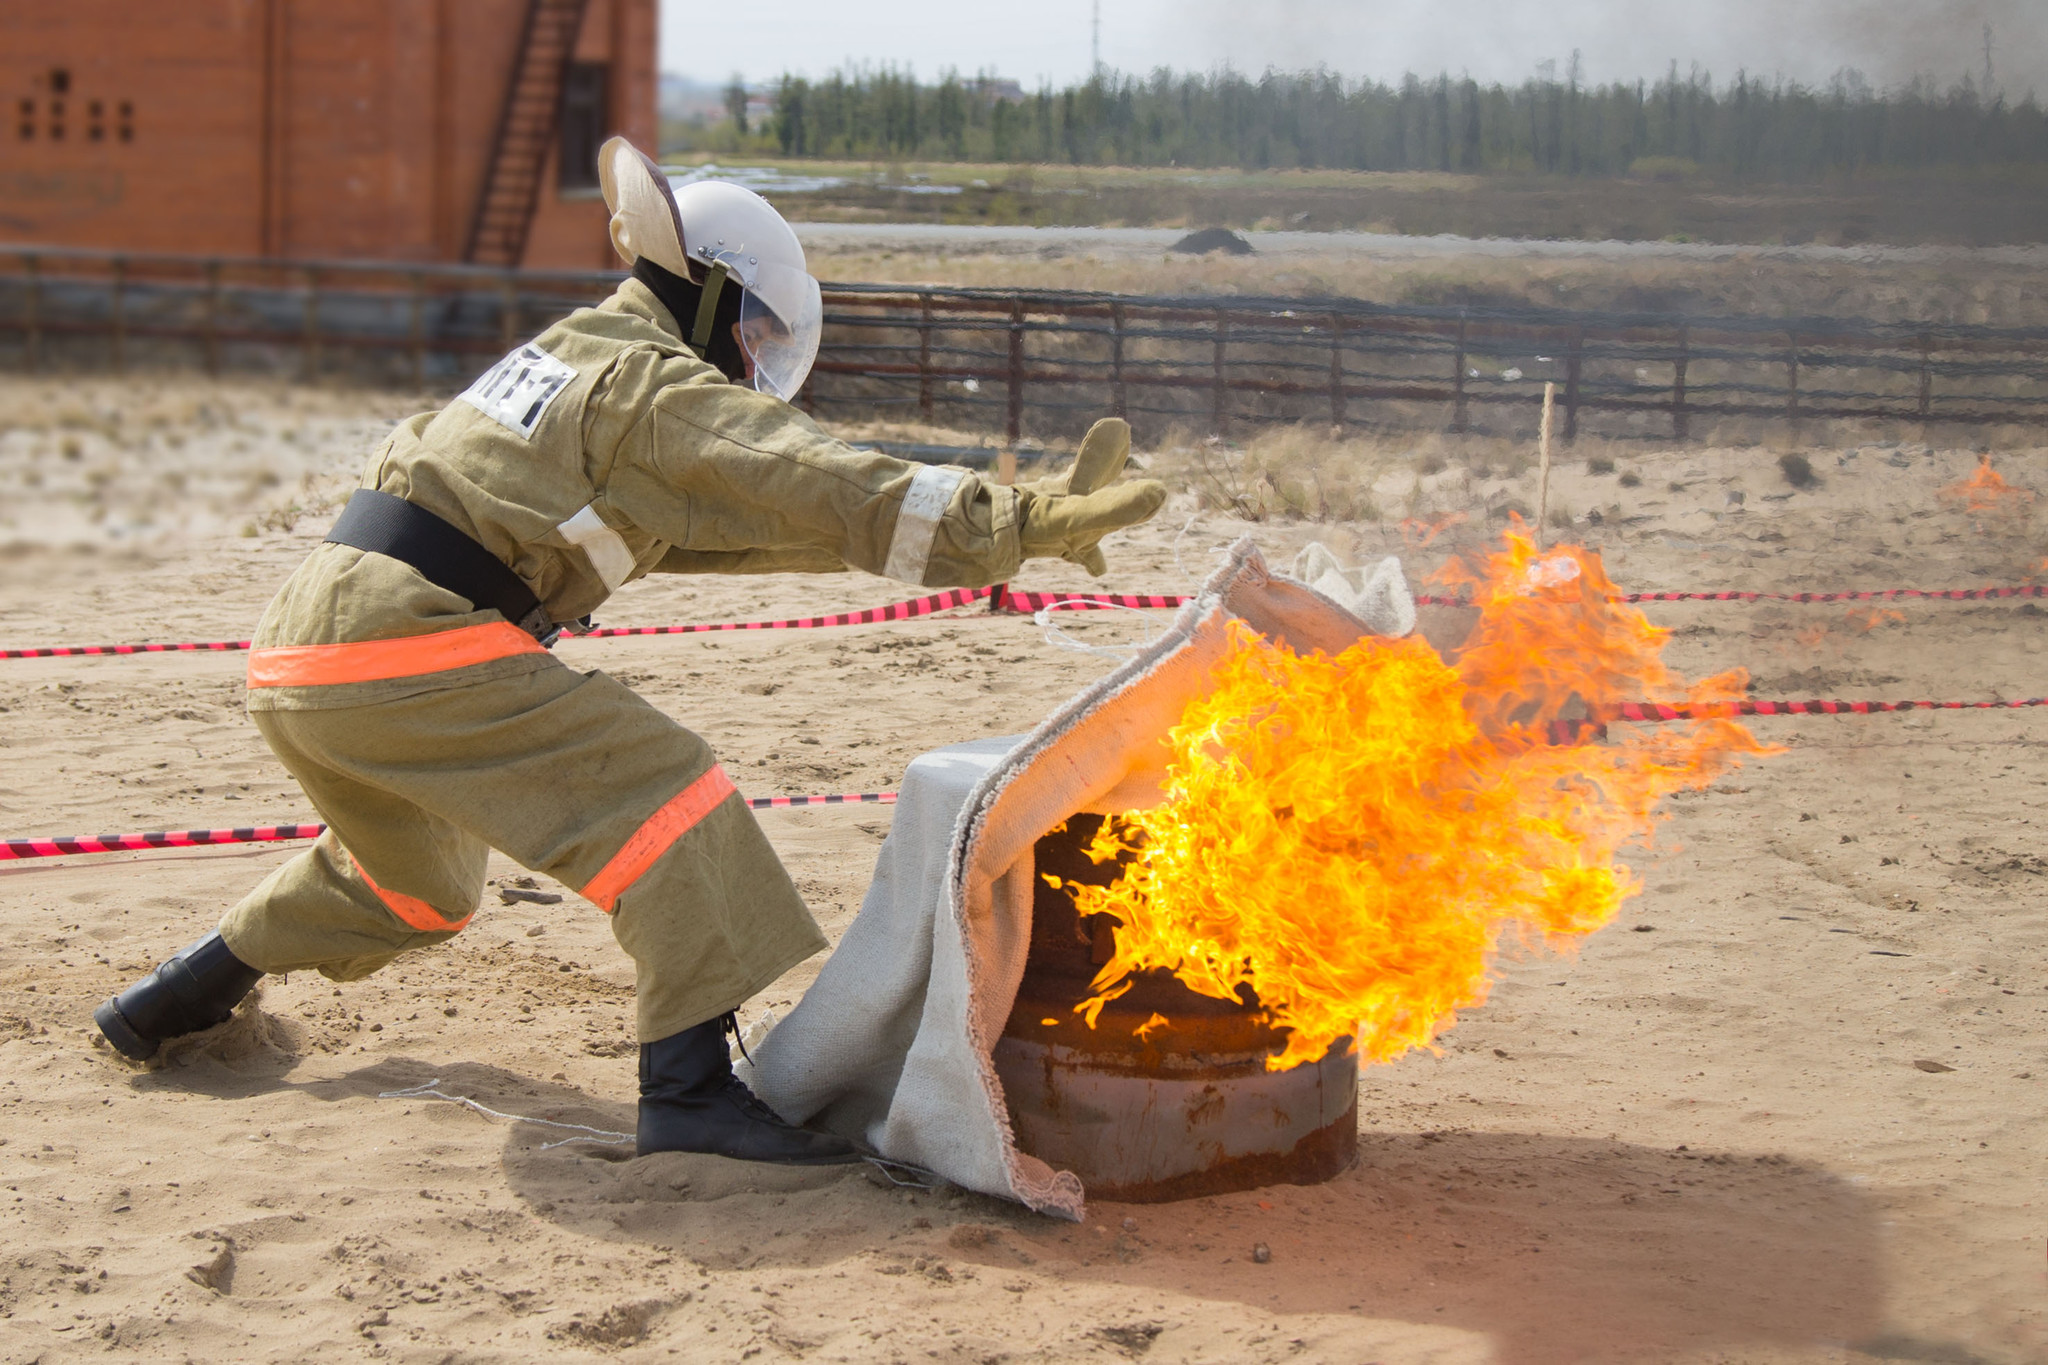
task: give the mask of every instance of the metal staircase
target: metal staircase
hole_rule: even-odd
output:
[[[512,267],[520,264],[542,185],[544,171],[557,134],[563,84],[580,30],[587,0],[529,0],[520,44],[471,227],[464,259],[474,263]]]

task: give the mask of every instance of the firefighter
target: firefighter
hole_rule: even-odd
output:
[[[814,360],[822,323],[819,289],[791,227],[757,194],[719,182],[672,189],[653,161],[615,137],[599,156],[612,240],[633,274],[599,307],[580,310],[503,359],[446,408],[404,421],[369,459],[363,480],[326,539],[291,576],[263,615],[247,665],[252,720],[329,826],[318,842],[264,879],[207,935],[101,1006],[94,1019],[116,1050],[144,1060],[167,1039],[222,1023],[262,974],[312,970],[346,983],[460,932],[476,911],[490,848],[577,888],[604,913],[636,966],[640,1080],[638,1151],[705,1151],[748,1160],[817,1164],[859,1158],[849,1142],[784,1123],[732,1074],[725,1038],[740,1004],[825,944],[796,889],[708,745],[610,677],[569,669],[547,650],[556,633],[647,572],[869,571],[928,588],[1004,582],[1026,557],[1062,557],[1102,573],[1101,537],[1151,517],[1165,497],[1156,481],[1115,482],[1128,452],[1128,428],[1112,419],[1091,430],[1070,473],[1035,485],[1004,487],[961,468],[919,466],[847,447],[790,405]]]

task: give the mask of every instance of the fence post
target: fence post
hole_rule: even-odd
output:
[[[1331,346],[1329,384],[1329,398],[1331,409],[1331,423],[1334,428],[1342,427],[1347,416],[1344,386],[1345,371],[1343,365],[1344,319],[1341,313],[1332,313],[1330,319],[1332,339]]]
[[[38,257],[31,254],[23,257],[27,286],[25,326],[26,330],[26,364],[30,371],[39,370],[41,361],[41,334],[40,319],[41,281]]]
[[[920,293],[921,310],[919,328],[919,352],[918,367],[920,412],[926,422],[932,421],[934,412],[933,379],[931,368],[931,355],[933,312],[932,296],[928,290]]]
[[[1687,373],[1689,354],[1689,327],[1680,325],[1677,354],[1674,361],[1673,412],[1673,432],[1675,440],[1686,440],[1689,433],[1689,417],[1687,401]]]
[[[310,382],[316,378],[320,364],[319,311],[319,271],[312,266],[305,269],[306,287],[306,298],[304,307],[302,345],[303,380]]]
[[[1584,336],[1584,327],[1578,327],[1573,330],[1568,355],[1566,381],[1566,414],[1564,438],[1567,445],[1575,442],[1578,430],[1578,417]]]
[[[1921,363],[1918,380],[1917,410],[1919,419],[1923,424],[1929,419],[1931,406],[1931,359],[1932,341],[1931,334],[1923,331],[1918,338],[1921,355]]]
[[[211,376],[218,376],[220,363],[219,344],[219,312],[222,265],[218,259],[206,261],[205,272],[207,283],[204,311],[204,336],[207,373]]]
[[[1799,386],[1800,354],[1797,330],[1788,331],[1787,372],[1787,383],[1788,387],[1786,415],[1790,428],[1790,437],[1797,441],[1800,419]]]
[[[412,373],[412,381],[415,388],[424,388],[424,317],[423,272],[415,270],[409,273],[409,305],[408,336]]]
[[[1458,325],[1454,369],[1454,410],[1452,428],[1455,433],[1466,433],[1468,425],[1468,406],[1466,394],[1467,347],[1467,318],[1461,309]]]
[[[1112,415],[1121,418],[1127,418],[1127,398],[1123,371],[1124,357],[1124,308],[1121,302],[1111,304],[1112,333],[1111,382]]]
[[[1229,320],[1224,310],[1218,309],[1215,315],[1212,396],[1212,434],[1221,437],[1226,431],[1227,401],[1225,349],[1229,330]]]
[[[1006,430],[1006,438],[1013,446],[1020,439],[1023,404],[1025,316],[1023,299],[1019,297],[1012,300],[1009,333],[1008,378],[1008,400]]]
[[[507,270],[501,285],[500,302],[501,343],[503,352],[510,353],[516,341],[516,325],[519,308],[516,275]]]
[[[125,257],[116,255],[111,262],[110,301],[110,314],[112,331],[113,367],[116,374],[125,373],[126,347],[125,289],[126,263]]]

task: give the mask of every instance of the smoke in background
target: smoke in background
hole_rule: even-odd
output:
[[[1542,5],[1516,0],[1198,0],[1204,44],[1238,70],[1329,68],[1347,75],[1394,81],[1405,72],[1469,74],[1481,80],[1514,83],[1549,70],[1563,80],[1577,48],[1588,82],[1656,78],[1676,59],[1682,75],[1696,63],[1722,83],[1745,69],[1753,76],[1822,85],[1843,68],[1853,68],[1880,89],[1926,75],[1945,87],[1966,77],[1981,86],[1985,70],[1985,25],[1992,27],[1993,87],[2015,100],[2033,91],[2048,97],[2048,5],[2041,0],[1978,0],[1955,3],[1888,0],[1552,0]]]

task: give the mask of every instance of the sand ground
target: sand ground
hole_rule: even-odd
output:
[[[632,1126],[631,969],[596,911],[559,886],[560,904],[498,903],[521,869],[495,861],[485,909],[459,939],[346,988],[303,973],[265,984],[257,1009],[145,1071],[94,1045],[91,1007],[212,923],[286,848],[61,858],[0,869],[0,1359],[524,1361],[546,1359],[1020,1362],[1065,1360],[1414,1362],[2029,1361],[2048,1358],[2039,1146],[2048,1109],[2048,756],[2040,711],[1758,721],[1784,752],[1675,803],[1656,847],[1635,859],[1647,889],[1575,959],[1505,962],[1495,997],[1427,1053],[1364,1073],[1359,1162],[1333,1182],[1148,1207],[1093,1203],[1084,1226],[1050,1222],[981,1195],[889,1189],[857,1168],[795,1174],[682,1156],[646,1159],[400,1091],[428,1082],[506,1113],[617,1130]],[[238,638],[326,524],[368,443],[414,399],[173,378],[0,382],[0,644]],[[1026,728],[1113,661],[1050,647],[1030,620],[969,613],[855,630],[564,644],[571,664],[608,669],[710,739],[749,794],[884,789],[926,748]],[[1808,590],[2027,582],[2048,554],[2037,519],[1979,520],[1936,496],[1975,461],[1938,443],[1808,451],[1820,483],[1796,492],[1764,448],[1630,451],[1614,475],[1561,466],[1556,493],[1628,588]],[[238,655],[0,661],[0,835],[205,827],[311,817],[243,714]],[[2007,601],[1888,607],[1697,604],[1655,608],[1688,672],[1748,665],[1760,696],[2022,698],[2044,690],[2041,605]],[[1111,545],[1114,588],[1175,592],[1242,533],[1280,560],[1317,537],[1349,557],[1401,552],[1414,578],[1492,530],[1485,508],[1534,498],[1534,474],[1440,446],[1319,453],[1374,469],[1374,520],[1247,522],[1203,506],[1190,480],[1158,522]],[[896,601],[898,585],[855,576],[634,584],[601,614],[613,625],[795,614]],[[856,912],[888,809],[764,812],[763,822],[831,936]],[[1095,643],[1142,633],[1147,619],[1117,612],[1067,626]],[[2007,477],[2048,491],[2048,449],[2001,455]],[[1469,514],[1425,549],[1405,547],[1399,521]],[[748,1006],[749,1018],[800,995],[813,962]],[[1023,587],[1081,587],[1078,570],[1032,565]]]

